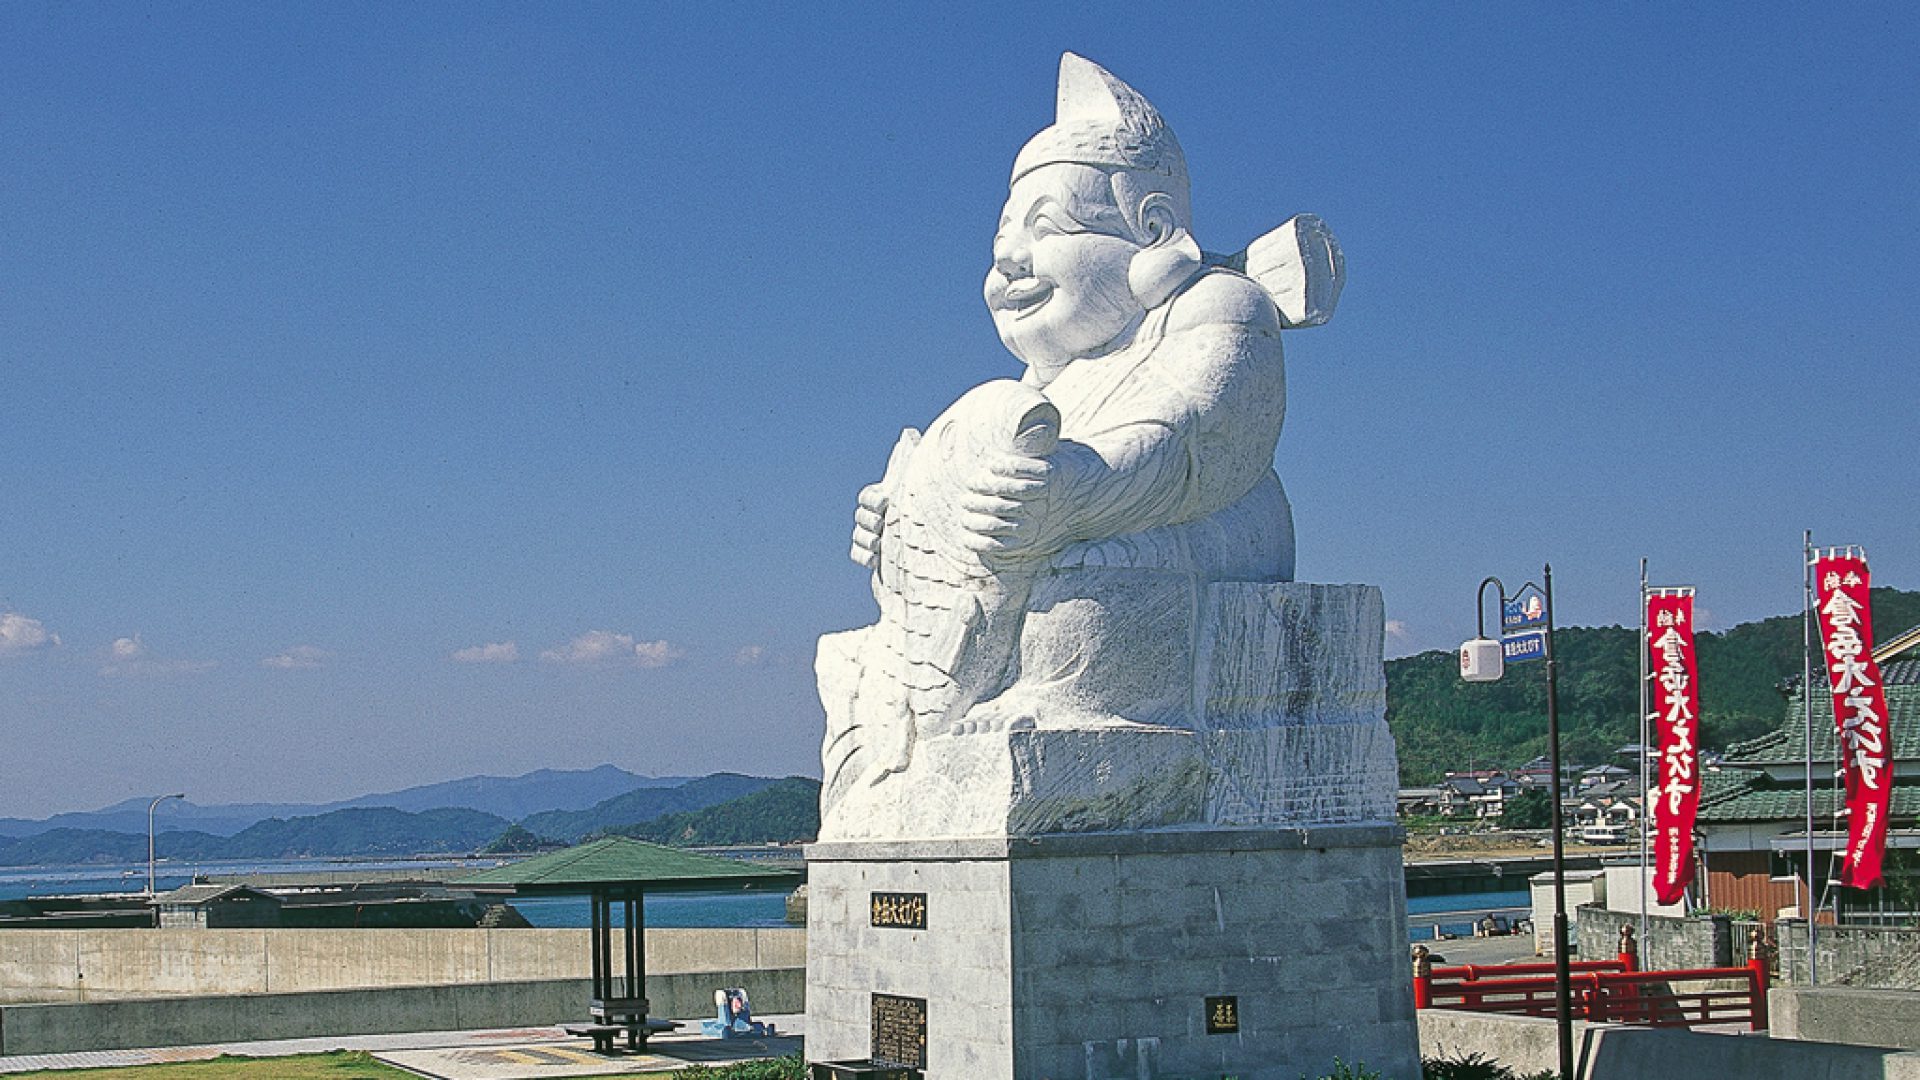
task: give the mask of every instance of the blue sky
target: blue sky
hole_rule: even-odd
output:
[[[1289,416],[1276,461],[1294,502],[1302,578],[1382,585],[1397,653],[1453,645],[1471,629],[1473,587],[1489,572],[1517,582],[1553,561],[1562,623],[1632,623],[1639,557],[1660,581],[1695,583],[1713,626],[1794,609],[1800,538],[1867,545],[1879,582],[1920,589],[1920,499],[1909,476],[1920,336],[1920,16],[1906,6],[1542,9],[1529,5],[1204,5],[1183,14],[1082,5],[940,13],[894,5],[302,5],[282,7],[11,4],[0,13],[0,815],[37,815],[178,789],[201,801],[326,799],[455,776],[612,762],[643,773],[818,772],[812,641],[871,618],[863,574],[845,557],[854,492],[877,477],[900,426],[923,424],[971,384],[1015,372],[978,295],[1013,152],[1050,118],[1057,55],[1072,48],[1106,65],[1158,104],[1188,151],[1201,244],[1230,251],[1301,210],[1325,216],[1348,253],[1349,284],[1333,324],[1289,338]]]

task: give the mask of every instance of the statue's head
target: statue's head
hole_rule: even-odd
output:
[[[1043,384],[1073,359],[1103,354],[1127,344],[1145,312],[1161,303],[1198,268],[1201,252],[1191,236],[1187,172],[1179,144],[1156,110],[1137,92],[1095,64],[1069,52],[1062,57],[1055,123],[1031,138],[1015,160],[1009,194],[994,243],[994,264],[986,279],[985,296],[1004,344],[1033,369]]]

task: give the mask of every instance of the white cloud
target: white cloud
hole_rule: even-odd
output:
[[[138,634],[114,640],[109,649],[111,661],[98,670],[102,677],[131,677],[197,673],[212,669],[216,664],[212,661],[155,658]]]
[[[485,643],[454,651],[450,658],[456,662],[475,664],[502,664],[516,662],[519,658],[519,651],[516,642],[508,641],[497,643]]]
[[[635,659],[639,666],[649,668],[662,667],[684,656],[684,650],[672,645],[666,640],[647,641],[634,644]]]
[[[57,646],[61,644],[59,636],[49,631],[41,621],[13,612],[0,612],[0,656],[4,656]]]
[[[596,666],[631,665],[646,668],[663,667],[684,656],[684,650],[665,640],[636,642],[632,635],[603,630],[590,630],[563,645],[541,652],[541,659],[548,662],[582,666]]]
[[[1409,636],[1409,628],[1403,620],[1390,619],[1385,622],[1385,629],[1388,636],[1397,640],[1406,640]]]
[[[292,647],[278,654],[265,658],[260,662],[267,667],[288,670],[305,670],[321,667],[332,655],[329,651],[311,645],[301,644]]]
[[[734,656],[734,664],[744,667],[758,666],[766,662],[769,655],[766,649],[759,645],[748,645],[739,649]]]

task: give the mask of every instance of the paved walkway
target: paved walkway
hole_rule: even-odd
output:
[[[691,1063],[719,1064],[800,1053],[802,1016],[786,1015],[765,1018],[777,1027],[779,1038],[718,1040],[702,1037],[697,1021],[682,1021],[677,1031],[652,1037],[647,1052],[600,1055],[588,1049],[588,1041],[551,1027],[308,1038],[191,1046],[0,1057],[0,1075],[51,1069],[103,1068],[207,1060],[224,1055],[273,1057],[341,1050],[362,1050],[387,1063],[436,1080],[531,1080],[535,1078],[657,1073],[679,1069]]]
[[[1552,957],[1540,958],[1534,955],[1532,934],[1476,938],[1463,938],[1418,942],[1427,946],[1435,958],[1436,964],[1458,965],[1463,964],[1498,964],[1520,962],[1550,961]]]

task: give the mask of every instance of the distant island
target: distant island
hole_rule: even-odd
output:
[[[408,810],[392,806],[347,806],[315,814],[266,818],[225,836],[197,829],[172,829],[159,833],[159,847],[170,862],[500,854],[542,850],[603,835],[625,835],[690,846],[811,840],[818,829],[818,781],[799,776],[780,779],[719,773],[694,779],[629,777],[638,784],[581,809],[543,809],[516,821],[492,812],[457,805]],[[148,853],[145,827],[136,832],[71,824],[91,815],[69,813],[42,823],[8,821],[21,835],[0,837],[0,867],[142,862]],[[423,790],[436,789],[449,799],[487,787],[472,781],[492,780],[511,785],[524,778],[475,778],[396,793],[417,806]],[[98,815],[110,820],[120,809],[109,808]]]

